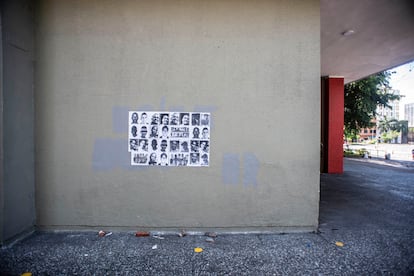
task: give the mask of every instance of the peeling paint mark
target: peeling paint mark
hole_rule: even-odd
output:
[[[243,156],[243,185],[246,186],[250,185],[257,186],[257,177],[259,170],[260,166],[260,162],[259,161],[253,153],[244,153]]]
[[[224,184],[238,185],[239,181],[240,167],[240,162],[238,154],[235,154],[227,153],[223,155],[222,176],[222,180]]]

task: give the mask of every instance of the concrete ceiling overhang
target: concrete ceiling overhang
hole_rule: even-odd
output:
[[[383,71],[414,60],[414,0],[321,0],[321,76],[327,76],[332,75],[345,77],[345,83],[360,79],[375,73]],[[352,34],[344,35],[345,31],[353,30]]]

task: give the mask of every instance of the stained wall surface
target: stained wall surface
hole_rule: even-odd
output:
[[[319,1],[218,1],[62,1],[42,0],[37,7],[35,88],[36,118],[36,207],[39,227],[58,229],[105,227],[113,228],[186,229],[216,228],[226,230],[312,230],[317,227],[319,194],[320,92],[320,40]],[[206,111],[212,114],[210,166],[206,168],[170,167],[132,167],[127,149],[128,129],[128,109],[170,111]]]

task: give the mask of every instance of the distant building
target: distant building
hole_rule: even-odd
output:
[[[367,128],[361,129],[359,134],[360,138],[361,141],[365,140],[372,140],[376,138],[377,128],[378,127],[374,126],[371,128]]]
[[[377,113],[377,117],[376,115],[377,122],[384,119],[386,117],[388,120],[393,119],[399,120],[399,114],[400,116],[399,107],[399,100],[393,100],[395,101],[391,101],[387,104],[391,107],[378,106],[376,111]],[[400,94],[399,90],[391,90],[390,92],[395,95],[400,95]]]
[[[414,143],[414,103],[404,104],[404,117],[408,122],[408,143]]]
[[[395,100],[388,103],[389,107],[379,106],[377,108],[376,113],[377,113],[376,117],[372,122],[376,124],[371,128],[365,128],[361,129],[359,134],[360,138],[361,141],[365,141],[370,140],[377,139],[377,133],[379,138],[380,136],[380,131],[378,127],[380,121],[384,120],[386,118],[389,120],[394,119],[399,120],[400,111],[399,110],[399,100]],[[400,95],[400,94],[399,90],[391,90],[393,91],[389,91],[395,95]]]
[[[404,104],[404,117],[408,122],[408,126],[410,127],[414,127],[414,103]]]
[[[400,101],[398,100],[393,100],[388,103],[389,107],[379,106],[377,106],[377,111],[376,109],[377,114],[376,119],[376,128],[379,139],[381,136],[381,129],[378,127],[381,121],[385,120],[385,119],[389,120],[396,119],[394,120],[399,120],[400,112],[399,107]],[[399,90],[391,90],[389,92],[395,95],[400,95],[400,94]],[[394,142],[398,143],[401,143],[401,137],[400,137]]]

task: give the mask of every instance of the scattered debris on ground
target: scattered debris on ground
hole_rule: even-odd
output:
[[[197,248],[194,248],[194,252],[196,253],[200,253],[203,252],[203,248],[199,247],[195,247]]]
[[[213,232],[207,232],[206,231],[205,236],[212,238],[216,238],[217,237],[217,233]]]
[[[181,232],[177,235],[180,237],[185,237],[187,234],[185,230],[181,230]]]
[[[344,243],[342,242],[339,241],[335,242],[335,245],[339,247],[343,247],[344,245]]]
[[[137,231],[135,234],[136,237],[149,237],[150,235],[150,233],[146,231]]]
[[[98,233],[99,238],[100,237],[104,237],[109,236],[113,234],[112,232],[106,232],[102,230],[101,229]]]

